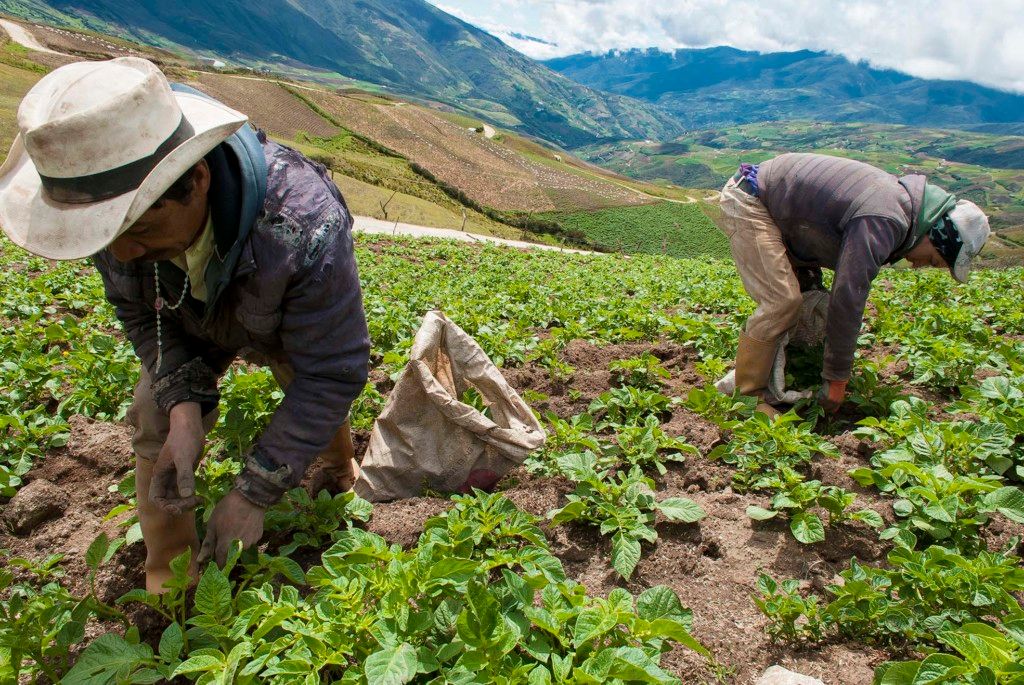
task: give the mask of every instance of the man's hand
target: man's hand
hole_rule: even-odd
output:
[[[816,398],[819,405],[827,412],[832,414],[836,413],[845,400],[847,385],[848,381],[826,380],[819,391]]]
[[[155,462],[149,495],[151,500],[167,513],[177,515],[194,508],[200,500],[195,494],[194,468],[202,453],[204,437],[200,404],[193,402],[185,402],[174,406],[170,413],[170,429],[166,440]]]
[[[198,554],[198,563],[203,564],[213,556],[216,560],[217,564],[223,566],[234,539],[240,540],[245,548],[249,547],[257,543],[263,535],[265,510],[249,501],[236,489],[232,489],[215,507],[208,523],[207,532]]]

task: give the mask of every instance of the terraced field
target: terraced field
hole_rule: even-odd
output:
[[[287,140],[294,140],[300,131],[314,136],[330,138],[341,133],[341,129],[317,114],[277,82],[250,77],[223,75],[205,72],[195,72],[195,78],[189,84],[248,115],[256,125],[270,133]]]
[[[664,199],[690,203],[692,194],[685,189],[649,184],[612,173],[547,144],[507,132],[484,134],[480,120],[360,90],[335,91],[309,84],[195,70],[171,54],[139,46],[139,52],[164,62],[170,79],[186,83],[247,114],[254,125],[330,167],[357,211],[380,219],[459,229],[507,238],[529,239],[568,241],[582,247],[662,252],[681,256],[698,254],[719,236],[704,213],[646,210]],[[46,69],[74,58],[31,53],[13,43],[5,46],[0,58],[9,73],[2,86],[6,107],[0,144],[13,138],[14,115],[19,98]],[[133,53],[132,43],[83,32],[28,26],[43,43],[84,56],[109,57]],[[614,221],[585,216],[589,212],[608,210]],[[616,211],[634,207],[638,212]]]
[[[353,130],[395,150],[427,169],[443,182],[458,188],[478,203],[500,210],[547,211],[591,209],[614,206],[646,204],[652,201],[650,197],[598,176],[595,172],[582,174],[551,156],[548,164],[528,158],[505,144],[499,138],[489,139],[427,108],[364,94],[336,95],[324,92],[309,92],[309,96],[314,102]]]

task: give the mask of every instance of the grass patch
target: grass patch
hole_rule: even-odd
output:
[[[412,195],[392,191],[340,174],[332,174],[333,179],[341,191],[353,214],[425,226],[460,230],[464,224],[461,211],[439,205]],[[513,239],[522,239],[522,232],[496,222],[474,212],[467,211],[465,229],[471,233]],[[386,205],[387,218],[382,209],[382,205]]]
[[[543,216],[559,223],[567,230],[578,231],[603,248],[630,253],[662,254],[675,257],[692,258],[704,256],[725,257],[729,255],[728,241],[697,203],[684,204],[668,202],[660,202],[655,204],[614,208],[589,212],[567,213],[550,213]]]
[[[0,158],[5,157],[18,131],[16,116],[18,107],[23,96],[42,75],[38,72],[28,70],[0,62]],[[0,50],[6,49],[6,44]]]

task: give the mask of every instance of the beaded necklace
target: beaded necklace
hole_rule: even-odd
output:
[[[154,375],[158,375],[162,364],[162,335],[161,312],[165,307],[172,311],[178,309],[183,303],[189,288],[189,278],[187,272],[186,274],[180,298],[176,304],[171,305],[160,295],[159,262],[154,261],[154,273],[156,297],[154,303],[156,319],[157,341],[158,348],[156,368]]]

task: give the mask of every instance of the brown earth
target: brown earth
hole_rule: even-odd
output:
[[[874,531],[858,525],[829,528],[826,542],[808,547],[795,541],[784,521],[753,522],[744,514],[748,504],[767,505],[767,497],[737,493],[730,487],[731,471],[726,465],[692,457],[656,479],[659,498],[684,495],[701,504],[708,516],[697,524],[658,523],[659,541],[648,545],[633,577],[625,582],[614,573],[609,563],[610,543],[593,528],[571,525],[545,529],[552,551],[561,559],[568,575],[601,596],[620,586],[636,594],[653,585],[668,584],[694,613],[694,635],[713,651],[719,664],[713,668],[696,655],[678,647],[664,656],[663,665],[687,682],[753,683],[768,666],[776,664],[819,678],[830,685],[867,685],[872,682],[873,667],[893,656],[863,645],[842,643],[813,647],[773,644],[765,633],[766,620],[751,601],[758,573],[801,580],[805,588],[819,592],[854,558],[878,564],[887,550]],[[68,448],[53,451],[28,477],[47,479],[63,490],[71,501],[63,517],[44,523],[25,537],[0,531],[0,547],[36,559],[55,552],[65,553],[66,583],[76,592],[86,591],[85,549],[101,531],[116,535],[118,524],[101,520],[122,498],[109,490],[129,471],[132,461],[127,428],[75,418]],[[609,387],[608,362],[652,351],[672,373],[662,392],[680,397],[703,382],[693,367],[693,351],[673,343],[597,346],[574,340],[560,357],[575,369],[567,379],[553,379],[546,369],[535,365],[503,370],[508,381],[519,390],[530,388],[549,397],[534,408],[553,411],[564,419],[585,411],[589,401]],[[368,529],[404,546],[414,545],[425,521],[450,506],[445,499],[423,497],[376,505]],[[832,438],[842,455],[838,460],[818,459],[811,475],[857,492],[862,505],[872,507],[891,520],[891,509],[869,489],[859,488],[845,471],[867,463],[871,448],[844,431]],[[536,477],[519,468],[504,478],[499,487],[520,508],[540,517],[563,504],[573,485],[564,479]],[[139,544],[120,550],[97,578],[98,595],[108,602],[142,582],[143,546]],[[664,425],[668,432],[685,437],[705,453],[722,438],[716,426],[679,407]],[[995,545],[1022,529],[1001,521],[990,527],[989,540]],[[132,619],[147,626],[146,634],[158,636],[161,626],[141,610]],[[357,452],[365,451],[366,434],[357,434]],[[112,626],[102,624],[91,629],[97,633]]]
[[[555,159],[554,153],[524,154],[452,121],[438,112],[412,104],[390,100],[363,93],[337,94],[321,91],[309,91],[306,95],[345,126],[402,154],[430,171],[439,179],[461,190],[479,203],[499,210],[546,211],[594,209],[613,206],[646,204],[652,202],[651,198],[603,178],[596,172],[571,172]]]
[[[256,126],[272,134],[290,141],[295,139],[299,131],[318,137],[330,138],[339,134],[341,130],[316,113],[298,98],[276,82],[253,77],[224,75],[197,71],[195,81],[189,84],[228,105],[247,114]]]

